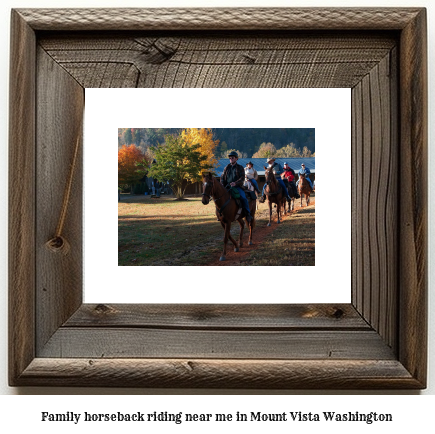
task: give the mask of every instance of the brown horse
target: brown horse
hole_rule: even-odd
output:
[[[240,245],[241,248],[243,244],[244,218],[249,229],[249,237],[248,244],[252,246],[252,235],[255,222],[256,200],[249,203],[252,219],[249,223],[243,215],[243,211],[239,214],[239,207],[229,191],[211,175],[203,175],[203,183],[202,204],[207,205],[210,201],[211,197],[215,203],[216,209],[216,214],[224,230],[224,246],[220,261],[226,260],[226,246],[229,239],[234,245],[234,251],[238,253]],[[237,220],[240,227],[239,246],[231,235],[230,231],[232,222]]]
[[[276,203],[277,217],[278,215],[277,222],[279,224],[282,222],[280,221],[281,205],[282,201],[286,201],[286,197],[271,168],[267,168],[263,166],[265,170],[265,179],[266,187],[264,191],[265,195],[267,196],[269,208],[269,221],[267,226],[271,226],[272,203]]]
[[[300,197],[301,202],[301,206],[302,208],[303,198],[303,194],[305,194],[306,198],[306,206],[308,206],[310,202],[310,200],[311,188],[309,183],[306,178],[306,174],[300,174],[299,177],[298,190]]]

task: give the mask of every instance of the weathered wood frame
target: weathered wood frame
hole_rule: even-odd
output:
[[[427,347],[427,134],[426,9],[369,9],[289,9],[99,10],[26,9],[12,10],[10,95],[9,352],[9,377],[10,385],[217,388],[334,389],[416,389],[426,387]],[[158,31],[165,35],[194,33],[200,39],[203,32],[261,31],[263,36],[276,31],[325,31],[338,35],[349,31],[369,35],[374,31],[390,35],[398,41],[385,62],[380,62],[352,88],[352,207],[352,258],[353,268],[351,305],[82,305],[81,181],[74,183],[64,234],[72,246],[68,255],[49,252],[43,245],[52,236],[58,217],[75,141],[81,127],[84,105],[84,89],[72,72],[57,63],[40,42],[41,38],[82,34],[88,32],[127,34],[132,31]],[[75,179],[81,179],[81,165]]]

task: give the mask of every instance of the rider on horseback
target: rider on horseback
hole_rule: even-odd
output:
[[[291,199],[288,193],[288,191],[285,185],[283,180],[281,178],[281,174],[283,173],[283,169],[279,163],[275,162],[275,158],[272,157],[267,159],[267,163],[269,166],[269,168],[272,168],[276,178],[279,184],[282,188],[285,196],[286,196],[288,202],[291,203]],[[266,198],[265,189],[267,184],[264,184],[262,192],[262,196],[259,200],[260,203],[264,203]]]
[[[302,163],[301,166],[301,168],[298,173],[300,174],[298,175],[304,174],[310,186],[312,191],[314,191],[312,182],[309,176],[311,174],[310,169],[306,168],[305,167],[304,163]],[[297,182],[296,181],[296,186],[298,186],[299,182],[299,178]]]
[[[294,181],[295,177],[295,173],[293,169],[289,166],[287,162],[285,162],[284,165],[284,170],[283,177],[288,181],[289,185],[293,192],[294,197],[298,199],[300,196],[297,190],[297,188]]]
[[[253,164],[251,161],[246,164],[245,171],[245,178],[249,181],[247,182],[251,182],[253,186],[255,191],[258,193],[260,193],[257,181],[258,177],[257,171],[253,168]]]
[[[240,195],[240,199],[242,206],[245,211],[246,215],[246,219],[249,223],[252,219],[248,203],[244,190],[242,186],[244,182],[245,174],[244,168],[237,163],[238,157],[237,152],[233,151],[228,154],[228,158],[230,159],[230,164],[227,165],[224,170],[221,177],[221,183],[225,188],[228,185],[237,189]]]

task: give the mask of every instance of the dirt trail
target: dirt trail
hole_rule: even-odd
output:
[[[248,245],[248,239],[246,225],[243,238],[244,243],[238,252],[234,252],[234,245],[228,240],[226,259],[225,261],[219,261],[219,257],[206,265],[211,266],[237,266],[241,265],[251,252],[258,248],[266,237],[270,236],[277,227],[277,219],[276,210],[274,207],[272,214],[272,224],[270,227],[266,226],[262,227],[257,225],[254,229],[253,238],[253,245]],[[310,197],[310,205],[306,208],[304,200],[304,206],[300,208],[300,200],[296,200],[294,211],[282,216],[281,220],[281,224],[290,223],[287,221],[291,220],[294,215],[303,210],[315,207],[315,197]],[[268,217],[268,207],[267,202],[264,204],[260,204],[260,207],[257,213],[262,213],[266,211]],[[238,227],[237,222],[232,223]],[[237,240],[239,238],[233,237]]]

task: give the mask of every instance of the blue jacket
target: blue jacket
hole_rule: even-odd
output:
[[[300,174],[304,174],[307,175],[311,174],[310,169],[309,169],[305,167],[305,169],[303,169],[301,168],[298,173]]]

